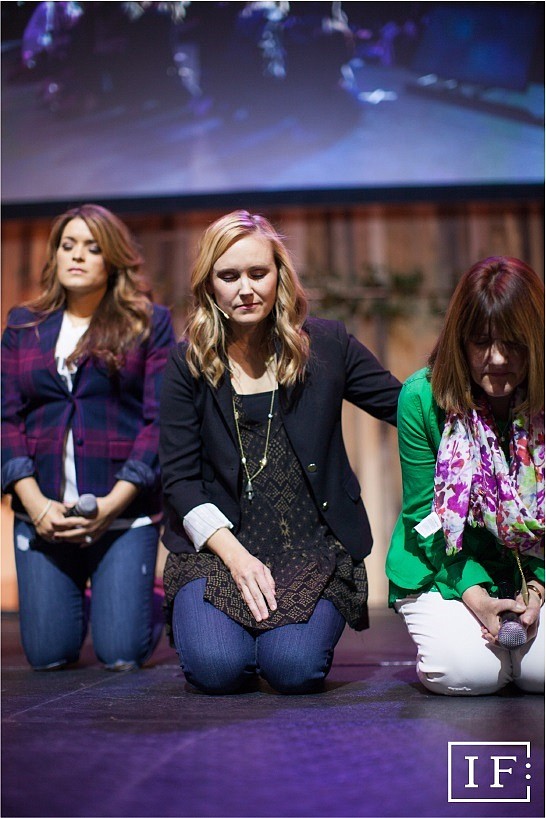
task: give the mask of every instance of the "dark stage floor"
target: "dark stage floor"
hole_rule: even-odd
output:
[[[524,695],[511,688],[496,696],[469,699],[437,697],[426,692],[415,680],[412,645],[395,613],[372,609],[372,628],[362,635],[346,630],[338,647],[326,692],[312,696],[280,696],[267,689],[236,696],[208,697],[188,690],[173,651],[164,639],[149,666],[139,672],[112,675],[100,669],[90,645],[85,646],[80,667],[57,673],[34,673],[27,669],[19,646],[17,616],[2,616],[2,749],[3,753],[2,816],[284,816],[437,816],[544,816],[544,702],[541,696]],[[497,787],[493,787],[495,763],[499,769]]]

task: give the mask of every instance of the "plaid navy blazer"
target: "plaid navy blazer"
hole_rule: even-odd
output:
[[[78,491],[104,497],[119,479],[128,480],[141,488],[138,496],[124,513],[127,518],[156,513],[161,510],[158,455],[158,408],[161,379],[169,350],[174,345],[174,335],[169,312],[165,307],[154,305],[150,337],[145,342],[131,349],[122,370],[111,376],[104,365],[87,357],[79,364],[71,392],[57,372],[54,354],[64,312],[61,308],[33,327],[37,316],[24,307],[15,307],[8,316],[8,325],[2,336],[2,490],[13,494],[14,510],[24,510],[12,488],[14,481],[34,475],[44,495],[57,501],[62,499],[64,449],[67,431],[71,426],[73,433]]]

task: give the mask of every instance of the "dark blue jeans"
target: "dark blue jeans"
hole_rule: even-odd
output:
[[[183,671],[188,681],[202,691],[216,694],[236,692],[257,674],[263,678],[277,691],[283,693],[308,693],[320,690],[331,666],[335,646],[344,630],[345,620],[331,602],[320,599],[307,623],[291,624],[265,631],[243,627],[202,598],[207,580],[199,579],[188,583],[178,591],[173,608],[173,637]]]
[[[158,540],[158,527],[152,525],[126,530],[109,532],[89,547],[50,544],[37,537],[33,526],[16,519],[14,529],[16,565],[18,583],[21,638],[27,660],[35,670],[51,669],[77,661],[87,630],[89,615],[85,592],[87,580],[91,580],[91,602],[90,617],[94,650],[100,661],[110,670],[127,669],[143,664],[151,654],[161,635],[162,623],[153,591]]]

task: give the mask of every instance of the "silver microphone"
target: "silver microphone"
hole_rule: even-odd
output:
[[[95,517],[98,511],[97,498],[92,494],[81,494],[75,505],[64,513],[66,517],[70,517],[77,516],[89,519]]]
[[[520,617],[515,613],[511,611],[506,611],[500,614],[501,624],[498,635],[498,640],[499,644],[508,649],[514,649],[522,646],[527,640],[527,632],[525,627],[521,624]]]
[[[527,642],[527,631],[521,622],[519,615],[512,611],[507,610],[500,613],[501,624],[497,638],[500,645],[510,650],[520,647]],[[515,592],[513,584],[502,580],[499,584],[499,597],[514,598]]]

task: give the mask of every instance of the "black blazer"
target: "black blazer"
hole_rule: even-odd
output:
[[[341,322],[310,318],[304,324],[310,338],[311,356],[303,383],[290,388],[279,387],[279,408],[288,438],[309,482],[313,498],[322,518],[353,558],[361,559],[371,552],[372,537],[357,478],[351,469],[342,437],[341,412],[344,398],[375,417],[395,425],[398,396],[401,386],[398,380],[384,369],[368,349],[348,333]],[[202,378],[195,379],[190,373],[185,358],[186,343],[182,342],[171,352],[164,374],[160,407],[160,461],[166,510],[163,543],[172,552],[196,552],[184,531],[182,521],[190,509],[207,502],[215,504],[234,525],[235,536],[240,522],[240,497],[242,489],[242,471],[234,421],[230,380],[226,376],[215,390]]]

